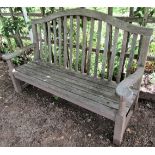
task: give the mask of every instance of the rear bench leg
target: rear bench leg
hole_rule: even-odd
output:
[[[21,83],[20,85],[20,80],[16,79],[13,74],[13,73],[15,70],[15,69],[11,61],[12,60],[7,60],[7,62],[9,69],[9,74],[13,83],[14,88],[17,93],[20,93],[22,90]]]
[[[122,141],[124,132],[125,131],[126,123],[126,104],[123,98],[121,98],[121,104],[120,102],[118,113],[116,114],[115,123],[114,130],[113,143],[117,145],[120,145]]]

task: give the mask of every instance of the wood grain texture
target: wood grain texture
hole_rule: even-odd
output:
[[[56,30],[56,20],[53,20],[53,25],[54,39],[54,63],[57,64],[57,48],[56,50],[57,46],[56,39],[57,39]]]
[[[69,69],[72,70],[72,60],[73,46],[73,16],[70,16],[70,37],[69,41],[70,45],[70,62],[69,65],[70,63]]]
[[[79,57],[79,44],[80,30],[80,18],[78,15],[76,21],[77,19],[77,28],[76,41],[76,59],[75,70],[78,71],[78,67]]]
[[[147,55],[148,51],[149,44],[150,40],[150,36],[143,36],[142,39],[141,49],[140,47],[141,51],[140,49],[140,54],[138,62],[138,66],[143,66],[144,67]]]
[[[117,43],[118,39],[119,30],[116,26],[115,30],[114,39],[113,40],[112,53],[110,61],[110,66],[108,80],[111,81],[112,79],[114,68],[114,63],[116,52]]]
[[[104,44],[104,50],[103,55],[102,68],[101,75],[102,73],[102,79],[104,79],[105,74],[105,70],[107,61],[107,57],[108,49],[109,39],[110,25],[108,24],[106,24],[106,32]]]
[[[139,67],[134,74],[132,74],[126,78],[121,82],[119,83],[116,89],[116,91],[117,95],[121,96],[125,98],[129,101],[131,102],[130,99],[132,98],[133,94],[133,93],[130,87],[137,83],[141,78],[144,72],[144,67]]]
[[[40,59],[39,46],[39,41],[37,28],[37,24],[32,24],[33,40],[33,44],[35,45],[34,52],[34,60],[36,60]]]
[[[82,50],[82,59],[81,68],[81,72],[84,73],[84,66],[85,68],[84,64],[85,65],[84,61],[85,63],[85,59],[86,45],[86,30],[87,22],[87,18],[85,17],[83,17],[83,43],[82,47],[83,45]]]
[[[64,16],[64,24],[63,22],[64,26],[64,68],[68,67],[67,66],[67,18],[68,17]]]
[[[114,120],[116,114],[116,110],[108,107],[103,104],[97,102],[83,96],[83,92],[79,91],[79,90],[66,87],[65,89],[64,85],[64,84],[61,85],[61,89],[60,86],[60,82],[58,87],[57,82],[57,84],[53,84],[56,82],[51,83],[51,81],[47,78],[43,80],[40,76],[37,75],[37,76],[33,73],[29,72],[25,72],[25,74],[23,69],[21,72],[16,72],[14,75],[19,79],[24,81],[35,86],[53,94],[63,98],[73,103],[83,107],[89,110],[99,114],[108,118]],[[77,91],[75,92],[73,94],[73,91]],[[65,86],[67,86],[66,84]],[[62,88],[63,86],[64,88]]]
[[[34,44],[31,44],[31,45],[23,47],[22,49],[16,49],[15,52],[11,53],[9,53],[2,55],[2,59],[5,60],[9,60],[16,57],[21,55],[32,49],[34,49],[35,45],[34,47]]]
[[[40,59],[43,59],[42,55],[43,57],[43,50],[42,43],[43,45],[42,41],[43,37],[42,39],[42,30],[41,25],[43,24],[40,24],[39,27],[39,51],[40,57],[39,55]]]
[[[127,68],[127,76],[130,74],[131,70],[132,62],[133,64],[134,55],[136,44],[137,39],[138,35],[134,34],[133,35],[131,47],[130,53],[129,60]]]
[[[153,31],[152,29],[148,28],[141,27],[133,25],[116,18],[111,16],[97,11],[86,9],[81,9],[77,8],[79,9],[72,9],[64,11],[58,13],[54,13],[51,15],[45,17],[41,19],[37,19],[32,21],[32,23],[36,24],[39,23],[47,22],[56,18],[64,16],[69,16],[73,15],[82,16],[90,17],[100,20],[104,21],[115,27],[118,27],[123,30],[127,31],[131,33],[139,34],[148,36],[152,35]]]
[[[91,22],[90,35],[89,44],[88,57],[87,71],[88,76],[89,74],[90,76],[90,70],[91,58],[92,46],[93,42],[94,28],[94,20],[95,19],[91,18]]]
[[[68,74],[73,72],[60,71],[62,70],[60,69],[58,70],[54,65],[51,69],[51,66],[45,66],[41,64],[40,65],[33,63],[29,63],[31,64],[27,64],[18,68],[17,67],[17,71],[24,72],[22,71],[33,72],[34,75],[35,73],[35,76],[41,76],[42,80],[49,80],[55,84],[58,85],[62,84],[64,89],[70,90],[79,93],[80,90],[81,94],[82,95],[83,95],[92,99],[93,100],[95,99],[96,102],[99,102],[106,105],[107,106],[113,107],[114,109],[118,109],[119,107],[119,99],[115,94],[115,88],[117,87],[110,87],[110,85],[101,85],[97,83],[93,83],[92,81],[78,77],[74,76],[74,74]],[[130,108],[131,104],[127,104],[127,112],[129,108]],[[107,102],[104,101],[106,100]],[[108,101],[108,105],[107,103]]]
[[[48,46],[49,58],[49,62],[52,63],[52,52],[51,39],[51,23],[49,21],[47,25],[48,25]]]
[[[123,67],[124,64],[123,64],[125,57],[126,48],[127,40],[128,32],[126,31],[124,31],[122,43],[122,45],[120,57],[119,67],[116,81],[118,82],[116,83],[119,83],[121,78],[121,76],[123,69],[124,65]]]
[[[61,33],[62,31],[61,26],[62,28],[62,23],[61,18],[58,19],[58,23],[59,27],[58,25],[58,30],[59,38],[58,36],[59,40],[59,65],[61,65],[61,59],[62,45],[62,34]]]
[[[102,21],[98,21],[98,27],[97,38],[96,51],[95,63],[94,70],[94,78],[97,78],[97,74],[98,64],[99,53],[100,47],[101,37],[102,25]]]
[[[16,92],[21,92],[20,80],[60,97],[75,104],[112,120],[115,121],[114,134],[113,140],[115,144],[120,145],[123,138],[123,134],[132,114],[131,109],[138,100],[140,84],[144,70],[145,60],[146,60],[150,37],[153,31],[152,29],[145,28],[132,25],[100,12],[86,9],[74,9],[61,12],[54,13],[41,19],[33,20],[32,22],[33,36],[34,40],[33,44],[18,51],[12,54],[3,55],[3,59],[7,60],[9,68],[9,73],[13,83]],[[121,77],[121,73],[123,69],[127,40],[127,33],[133,33],[133,36],[127,72],[130,70],[134,56],[134,52],[136,44],[137,36],[141,34],[141,40],[140,55],[138,61],[138,66],[136,71],[120,82]],[[31,48],[34,48],[35,54],[34,62],[19,66],[15,69],[11,63],[11,59],[22,54]],[[118,43],[119,28],[124,31],[124,32],[120,57],[119,69],[117,77],[117,83],[112,81],[116,54],[116,50]],[[104,47],[102,69],[102,78],[97,77],[98,63],[100,47],[102,26],[102,21],[106,21],[106,34],[104,43]],[[96,49],[92,48],[93,44],[94,23],[97,19],[98,25],[95,62],[94,71],[94,77],[90,77],[91,51]],[[109,40],[110,40],[109,35],[112,26],[115,27],[110,64],[108,61],[108,80],[104,79],[105,73]],[[76,17],[76,45],[73,45],[73,21]],[[75,71],[72,70],[73,48],[76,47],[76,56]],[[87,48],[87,23],[91,22],[89,42],[89,47]],[[79,71],[79,48],[82,48],[82,52],[81,71]],[[46,59],[40,60],[40,54],[47,54],[49,62],[43,62]],[[81,25],[83,29],[82,35],[83,39],[82,46],[79,41],[81,39],[80,30]],[[57,62],[57,45],[59,48],[59,65]],[[54,39],[51,38],[51,27],[53,26]],[[45,48],[48,43],[48,50],[43,50],[42,43],[44,42]],[[53,59],[52,46],[54,42],[54,61]],[[62,56],[64,59],[64,63],[61,67]],[[67,17],[70,17],[70,25],[68,21]],[[87,50],[88,52],[88,63],[87,60]],[[79,21],[83,18],[82,23]],[[43,34],[45,38],[41,38]],[[51,21],[54,24],[51,26]],[[70,48],[70,54],[68,49],[68,48]],[[66,31],[70,28],[69,32]],[[56,32],[58,27],[58,33]],[[40,48],[38,47],[40,42]],[[52,59],[54,62],[52,65]],[[85,73],[86,69],[88,73]],[[62,23],[62,18],[63,20],[63,26]],[[38,33],[37,27],[39,31]]]
[[[13,64],[10,59],[6,61],[8,62],[7,63],[9,68],[9,74],[11,78],[14,88],[17,93],[20,93],[22,90],[21,83],[20,85],[20,80],[16,79],[13,73],[15,72],[15,68],[14,68]]]

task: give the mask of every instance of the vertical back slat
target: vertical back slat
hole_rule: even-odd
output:
[[[68,17],[64,16],[64,66],[66,69],[67,65],[67,18]]]
[[[47,23],[48,27],[48,46],[49,58],[49,62],[52,63],[52,59],[51,50],[52,49],[51,46],[51,23],[49,22]]]
[[[43,55],[42,40],[42,35],[41,26],[40,24],[39,30],[39,34],[40,46],[40,58],[42,54]]]
[[[57,45],[56,40],[56,36],[57,38],[56,33],[56,20],[53,20],[53,25],[54,39],[54,63],[57,64],[57,59],[56,46],[57,46],[56,43]]]
[[[102,72],[101,70],[102,77],[100,78],[104,79],[105,71],[106,64],[107,58],[108,47],[109,41],[109,34],[110,30],[110,26],[107,22],[106,27],[106,32],[104,44],[104,50],[103,55],[102,68]]]
[[[85,54],[86,50],[85,52],[86,48],[86,27],[87,21],[87,17],[83,17],[83,41],[82,54],[82,59],[81,68],[81,72],[84,73],[84,66],[85,58]]]
[[[59,38],[58,36],[59,40],[59,65],[61,65],[61,51],[62,45],[62,41],[61,28],[61,18],[59,18],[58,22],[59,20],[58,26],[59,24],[58,28]]]
[[[102,25],[102,21],[98,21],[98,27],[97,38],[96,51],[95,63],[94,70],[94,78],[98,77],[97,76],[98,62],[98,60],[100,48],[101,35]]]
[[[113,40],[113,44],[111,58],[110,62],[109,73],[108,80],[111,81],[112,79],[114,67],[114,63],[116,52],[117,43],[118,39],[119,30],[116,26],[115,30],[114,39]]]
[[[87,70],[87,74],[90,75],[90,69],[91,59],[92,45],[93,41],[94,27],[94,18],[91,18],[91,22],[90,35],[89,45],[88,58]]]
[[[140,66],[144,67],[147,55],[149,45],[150,39],[151,36],[141,36],[141,42],[140,53],[138,61],[138,66]]]
[[[77,16],[77,20],[76,18],[77,22],[77,28],[76,41],[76,63],[75,70],[78,71],[78,67],[79,55],[79,37],[80,33],[79,35],[80,31],[80,16]]]
[[[47,62],[48,60],[48,56],[47,43],[47,34],[46,27],[46,23],[43,23],[43,27],[44,35],[44,42],[45,52],[44,50],[45,54],[46,58],[45,58]]]
[[[39,45],[39,41],[37,29],[37,24],[32,24],[33,38],[33,42],[35,46],[34,50],[35,52],[34,57],[35,62],[36,61],[40,59]]]
[[[43,23],[43,27],[44,35],[44,40],[46,46],[47,44],[47,36],[46,27],[46,23]]]
[[[124,31],[122,43],[122,46],[120,56],[119,68],[117,77],[116,82],[119,83],[121,78],[121,74],[123,69],[123,64],[125,56],[126,48],[127,40],[128,32],[126,31]]]
[[[135,49],[136,45],[136,43],[138,35],[137,34],[133,34],[133,36],[132,40],[130,53],[129,60],[127,68],[127,77],[130,73],[131,67],[133,62]]]
[[[70,16],[70,41],[69,39],[70,45],[70,66],[69,67],[71,71],[72,68],[72,54],[73,50],[72,52],[73,48],[73,16]]]

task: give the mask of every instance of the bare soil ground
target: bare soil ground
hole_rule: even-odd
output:
[[[7,68],[1,61],[0,63],[0,146],[116,146],[112,144],[114,123],[107,119],[96,114],[79,107],[59,98],[57,99],[52,95],[47,93],[32,86],[25,88],[22,94],[15,93],[10,79],[8,75]],[[139,111],[135,113],[132,117],[125,133],[123,141],[122,146],[155,146],[155,104],[144,100],[139,101],[140,106]]]

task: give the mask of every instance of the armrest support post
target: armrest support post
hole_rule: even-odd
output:
[[[125,98],[121,97],[120,98],[119,111],[119,113],[122,117],[125,113],[126,109],[126,103]]]
[[[125,113],[126,102],[132,102],[133,98],[133,91],[129,88],[132,86],[136,84],[137,83],[136,87],[140,87],[140,84],[142,76],[144,71],[144,67],[138,67],[138,68],[134,74],[132,74],[125,79],[121,82],[118,85],[116,89],[116,94],[121,97],[120,98],[119,112],[121,116],[124,112]]]

